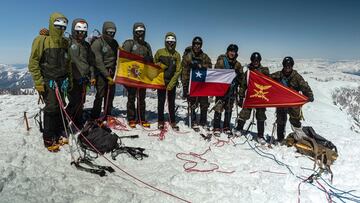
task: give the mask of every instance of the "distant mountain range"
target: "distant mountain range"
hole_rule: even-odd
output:
[[[17,94],[30,94],[34,93],[31,91],[33,87],[33,81],[30,73],[28,72],[26,64],[20,64],[12,65],[0,64],[0,93],[2,94],[6,93]]]
[[[34,94],[34,87],[32,77],[28,70],[27,64],[11,64],[13,65],[0,64],[0,94]],[[124,93],[124,89],[122,85],[117,85],[116,91],[116,95],[123,95]],[[94,93],[94,91],[90,91],[89,94]]]

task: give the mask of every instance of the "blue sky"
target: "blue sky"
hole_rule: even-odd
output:
[[[41,27],[47,27],[50,14],[56,11],[64,14],[71,21],[75,18],[81,17],[88,20],[90,30],[97,29],[101,30],[102,23],[107,20],[112,20],[117,26],[118,30],[116,37],[119,43],[132,37],[132,26],[134,22],[144,22],[147,28],[146,39],[152,47],[154,53],[158,49],[163,47],[164,36],[166,32],[171,31],[176,33],[178,38],[178,50],[181,54],[185,47],[191,44],[192,38],[197,35],[201,36],[204,42],[203,50],[213,58],[225,51],[228,44],[235,43],[239,45],[240,58],[242,63],[247,63],[252,52],[259,51],[264,58],[282,58],[288,55],[298,58],[353,59],[360,59],[360,0],[331,0],[323,1],[299,0],[295,1],[269,0],[224,0],[220,1],[194,0],[169,1],[163,0],[135,0],[131,1],[117,0],[78,1],[42,0],[21,1],[15,0],[3,2],[0,8],[0,24],[2,28],[0,34],[0,63],[28,63],[29,56],[32,42]],[[70,32],[70,26],[66,31]]]

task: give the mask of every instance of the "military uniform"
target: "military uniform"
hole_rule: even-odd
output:
[[[236,89],[237,89],[244,75],[243,68],[240,62],[235,59],[233,60],[229,60],[229,59],[225,54],[219,56],[216,63],[214,68],[217,69],[234,69],[236,73],[236,77],[232,83],[230,89],[228,90],[233,92],[229,92],[223,97],[216,97],[216,102],[217,104],[219,100],[223,102],[223,107],[225,111],[225,114],[223,128],[224,130],[228,130],[230,127],[230,123],[233,105],[235,98]],[[214,129],[219,129],[221,120],[222,112],[215,111],[214,116]]]
[[[61,13],[53,13],[50,18],[49,25],[49,36],[40,35],[34,39],[32,46],[31,54],[28,67],[29,71],[32,75],[35,87],[43,97],[45,102],[44,113],[44,126],[43,137],[45,146],[48,147],[54,145],[63,133],[63,125],[58,100],[55,93],[55,86],[58,86],[61,91],[67,91],[68,81],[67,79],[70,75],[70,70],[69,59],[67,51],[68,45],[68,41],[63,36],[64,31],[55,27],[54,22],[58,19],[63,19],[67,20]],[[64,99],[61,95],[61,98],[64,102]]]
[[[115,24],[111,22],[105,22],[103,25],[102,36],[97,39],[92,43],[91,48],[95,56],[95,64],[96,94],[91,115],[93,119],[99,118],[101,112],[102,102],[104,98],[104,105],[106,109],[105,115],[110,115],[113,107],[113,101],[115,93],[115,85],[108,85],[108,78],[113,78],[115,74],[117,58],[117,51],[119,46],[117,41],[111,37],[106,35],[106,29],[112,29],[116,30]]]
[[[182,74],[182,78],[181,78],[183,86],[183,89],[184,95],[188,95],[190,75],[190,70],[194,68],[212,68],[211,60],[208,56],[208,55],[201,51],[197,54],[196,55],[192,49],[191,52],[187,53],[187,55],[183,57],[182,64],[183,69]],[[189,95],[187,99],[190,105],[191,109],[191,116],[192,126],[197,123],[195,110],[198,106],[200,103],[200,123],[198,123],[202,126],[206,126],[207,124],[207,111],[209,106],[208,97],[204,96],[205,97],[191,97]]]
[[[141,121],[144,126],[149,127],[145,117],[146,105],[145,101],[146,93],[146,88],[137,88],[125,86],[127,90],[128,94],[127,109],[127,119],[132,127],[135,122],[139,122]],[[135,30],[138,27],[143,27],[145,32],[145,24],[141,23],[135,23],[133,27],[133,31],[134,39],[129,39],[124,42],[122,47],[124,50],[143,57],[148,62],[153,62],[153,57],[151,47],[144,39],[140,39],[136,37]],[[138,112],[136,111],[135,104],[135,100],[138,94]],[[145,33],[144,34],[143,38],[145,37]],[[140,113],[140,115],[137,114]]]
[[[310,87],[306,81],[303,78],[296,70],[292,70],[291,74],[287,77],[284,75],[282,71],[279,71],[274,73],[270,75],[270,77],[286,86],[299,92],[301,91],[303,94],[309,98],[309,101],[313,101],[313,93]],[[287,118],[287,114],[289,114],[290,118],[289,120],[291,124],[295,127],[300,128],[301,124],[300,119],[302,118],[301,111],[301,107],[291,107],[289,108],[277,108],[276,111],[277,121],[276,119],[277,127],[277,136],[279,141],[282,141],[284,139],[284,135],[286,124]]]
[[[75,19],[72,24],[72,36],[70,36],[69,45],[69,55],[71,60],[72,72],[72,88],[68,94],[69,103],[66,109],[74,122],[80,128],[83,124],[82,116],[83,112],[83,105],[85,101],[86,93],[86,88],[89,83],[90,78],[95,79],[94,71],[95,61],[94,55],[92,51],[89,43],[85,41],[85,35],[83,40],[79,41],[72,37],[76,36],[75,30],[75,26],[78,22],[82,22],[86,23],[85,19]]]
[[[265,113],[266,109],[267,108],[256,108],[255,111],[256,111],[255,115],[257,122],[258,133],[258,137],[263,137],[264,129],[264,123],[267,118]],[[252,109],[250,108],[242,108],[239,115],[237,130],[243,130],[243,127],[246,121],[250,118]],[[245,96],[245,92],[247,88],[247,80],[245,76],[242,81],[242,83],[239,89],[239,95],[240,99],[238,100],[242,101]],[[267,76],[269,76],[269,71],[268,67],[264,67],[261,65],[257,68],[253,67],[251,64],[247,66],[249,70],[255,70]],[[245,75],[247,75],[247,71],[246,70]]]
[[[157,89],[158,99],[158,119],[159,127],[162,128],[161,126],[164,122],[164,109],[166,97],[167,95],[168,103],[169,117],[171,125],[174,127],[176,126],[175,113],[175,108],[176,86],[180,75],[182,70],[181,65],[181,60],[180,55],[175,49],[176,47],[169,48],[165,41],[165,48],[159,49],[156,53],[154,59],[154,63],[160,63],[165,65],[164,78],[166,86],[166,90]],[[166,34],[165,39],[169,36],[176,37],[174,33],[170,32]]]

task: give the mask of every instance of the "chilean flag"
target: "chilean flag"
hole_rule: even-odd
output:
[[[210,69],[201,68],[197,69],[191,69],[190,75],[191,75],[190,83],[189,87],[190,95],[191,97],[202,96],[224,96],[228,90],[230,86],[236,75],[235,70],[233,69]]]

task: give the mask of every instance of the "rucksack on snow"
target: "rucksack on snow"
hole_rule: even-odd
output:
[[[96,121],[87,121],[79,136],[79,142],[80,146],[87,149],[95,152],[98,153],[97,150],[98,151],[102,154],[111,152],[119,147],[118,141],[119,137],[114,133],[112,133],[110,129],[104,126],[100,126]]]
[[[330,141],[316,133],[314,129],[310,126],[305,126],[301,128],[304,136],[298,136],[296,131],[289,134],[285,140],[288,147],[289,146],[294,146],[299,153],[312,157],[314,160],[314,168],[317,164],[320,168],[330,169],[330,165],[332,165],[338,156],[338,152],[336,146]]]

